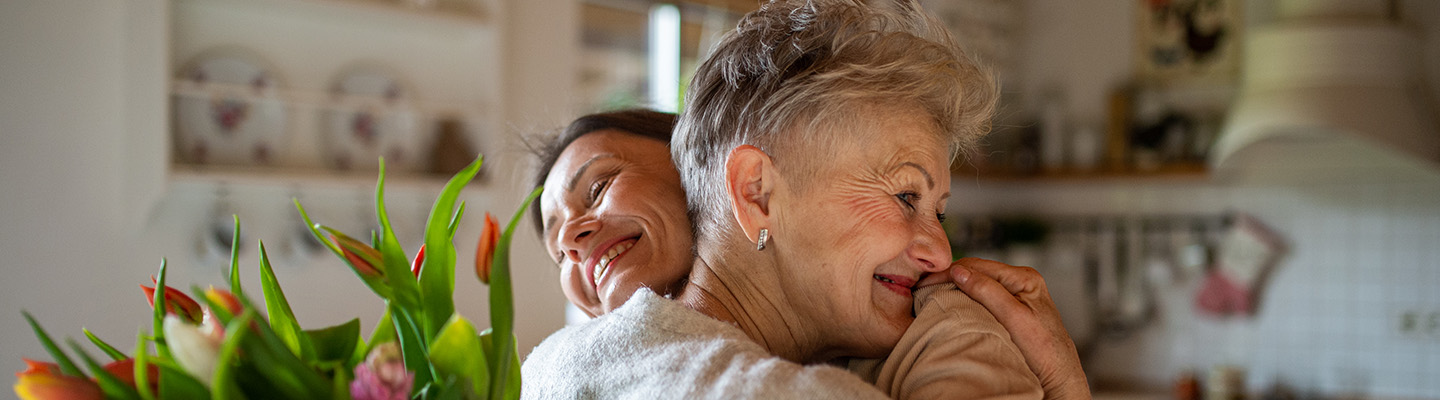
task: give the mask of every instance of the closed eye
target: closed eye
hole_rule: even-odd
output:
[[[587,198],[587,205],[593,207],[599,200],[601,196],[609,185],[615,174],[609,174],[599,177],[591,186]]]

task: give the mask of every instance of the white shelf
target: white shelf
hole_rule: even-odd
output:
[[[190,3],[209,3],[264,12],[292,13],[322,15],[354,20],[358,23],[372,23],[431,27],[440,26],[466,28],[488,23],[488,13],[478,6],[464,9],[421,8],[406,6],[397,1],[391,2],[375,0],[175,0]]]
[[[393,100],[377,96],[344,95],[299,89],[274,88],[266,89],[265,95],[257,94],[253,87],[246,85],[219,83],[212,82],[202,83],[184,79],[174,79],[171,84],[171,94],[176,97],[199,98],[208,98],[224,97],[250,101],[277,100],[285,104],[289,108],[326,111],[374,111],[382,113],[395,112],[410,112],[417,113],[424,117],[433,117],[441,115],[455,115],[474,116],[483,115],[489,107],[482,103],[441,102],[422,99],[401,99]]]
[[[492,136],[503,129],[497,118],[501,81],[499,71],[500,33],[490,14],[495,5],[493,0],[441,0],[435,8],[410,7],[398,0],[168,0],[168,67],[165,92],[174,122],[175,100],[225,98],[282,103],[286,110],[284,139],[274,144],[283,151],[268,165],[190,164],[174,153],[175,126],[168,130],[166,181],[184,186],[207,185],[309,189],[373,190],[377,177],[375,169],[343,170],[328,168],[325,124],[331,112],[367,111],[382,114],[403,113],[415,116],[418,142],[429,143],[437,121],[451,119],[461,122],[470,142],[478,152],[499,148]],[[237,50],[254,55],[269,71],[277,84],[260,92],[252,86],[188,80],[178,74],[191,62],[213,50]],[[374,96],[347,96],[332,92],[336,78],[357,65],[378,67],[391,73],[405,90],[398,100]],[[450,176],[392,170],[387,176],[387,191],[438,192]],[[407,154],[428,154],[430,146],[421,144]],[[470,188],[484,186],[479,179]]]
[[[228,166],[210,166],[175,164],[169,171],[169,181],[173,183],[292,188],[303,189],[360,189],[373,190],[377,182],[378,173],[374,171],[341,171],[322,169]],[[450,175],[444,175],[410,172],[387,172],[386,183],[387,190],[437,193],[450,179]],[[466,187],[474,189],[484,185],[478,179]]]

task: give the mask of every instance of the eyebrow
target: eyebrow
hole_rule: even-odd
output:
[[[899,167],[905,167],[907,166],[912,167],[920,171],[925,178],[928,186],[931,190],[935,188],[935,184],[933,179],[930,173],[924,168],[918,164],[913,162],[905,162],[901,164],[900,163]]]
[[[607,153],[605,154],[599,154],[591,158],[581,165],[569,179],[564,187],[565,191],[573,191],[575,186],[586,171],[593,163],[602,158],[614,158],[615,155]]]

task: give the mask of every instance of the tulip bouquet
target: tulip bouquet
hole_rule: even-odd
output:
[[[463,201],[456,207],[459,192],[474,177],[482,162],[478,159],[447,182],[430,212],[423,244],[412,259],[401,249],[385,211],[383,159],[376,191],[376,206],[380,232],[372,232],[369,244],[312,221],[297,200],[295,205],[319,242],[344,260],[370,289],[386,301],[384,313],[368,338],[362,336],[359,319],[321,329],[303,329],[291,310],[261,242],[259,267],[264,303],[254,303],[241,286],[238,261],[239,218],[235,222],[228,289],[193,287],[194,298],[168,286],[163,260],[152,287],[141,285],[154,310],[151,332],[141,332],[130,355],[85,330],[85,337],[109,359],[104,364],[73,339],[65,343],[77,358],[73,358],[26,312],[25,316],[54,363],[25,360],[29,368],[17,374],[16,394],[25,399],[426,399],[516,399],[519,394],[519,362],[513,332],[513,305],[508,257],[509,241],[524,209],[540,194],[538,189],[528,196],[503,233],[488,212],[477,249],[476,274],[490,286],[491,329],[481,332],[455,312],[453,299],[456,255],[453,239],[465,209]]]

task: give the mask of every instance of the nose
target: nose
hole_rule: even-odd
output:
[[[587,216],[583,216],[566,223],[561,227],[559,233],[560,245],[566,258],[573,262],[580,262],[584,256],[582,252],[586,251],[587,247],[585,243],[594,233],[600,229],[600,224],[598,220]]]
[[[931,221],[919,229],[910,250],[912,260],[917,263],[922,271],[931,273],[944,271],[949,267],[951,259],[951,251],[949,242],[942,227],[938,221]]]

